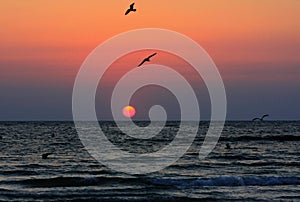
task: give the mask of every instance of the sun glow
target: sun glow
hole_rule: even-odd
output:
[[[136,112],[135,108],[132,106],[125,106],[122,111],[124,116],[129,118],[133,118],[131,117],[135,116]]]

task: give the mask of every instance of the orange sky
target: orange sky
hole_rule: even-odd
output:
[[[1,27],[0,38],[0,60],[15,60],[37,62],[71,62],[82,61],[93,48],[105,40],[119,33],[132,29],[148,27],[154,27],[170,29],[183,33],[200,43],[214,58],[220,64],[233,61],[238,62],[260,61],[264,62],[275,61],[281,62],[292,61],[299,62],[297,54],[290,54],[299,50],[300,40],[300,0],[246,0],[242,1],[236,0],[199,0],[179,1],[155,0],[149,1],[139,0],[135,1],[138,12],[127,16],[122,15],[131,1],[120,0],[110,1],[91,0],[85,1],[61,0],[63,1],[49,0],[42,1],[38,0],[1,0],[0,5],[0,23]]]
[[[71,89],[76,75],[83,61],[94,48],[107,39],[128,30],[153,27],[158,28],[170,29],[186,35],[199,43],[210,55],[218,67],[226,85],[240,86],[265,84],[271,86],[277,83],[286,84],[286,86],[299,85],[300,63],[300,0],[294,0],[172,0],[138,0],[134,1],[124,0],[42,0],[0,0],[0,7],[0,85],[4,92],[23,86],[38,86],[43,89],[48,88],[53,89],[61,87]],[[138,12],[125,16],[124,12],[133,1]]]
[[[294,75],[294,69],[300,62],[299,54],[300,50],[300,1],[296,0],[215,0],[190,0],[185,3],[181,1],[154,0],[150,1],[139,0],[135,1],[137,12],[124,17],[124,13],[131,1],[120,0],[112,1],[104,1],[96,0],[82,1],[64,0],[60,1],[52,0],[41,1],[37,0],[1,0],[0,5],[0,58],[1,64],[0,68],[13,69],[4,73],[3,77],[25,82],[28,80],[39,83],[41,78],[46,76],[66,81],[73,81],[76,73],[85,57],[99,44],[110,37],[128,30],[149,27],[153,27],[169,29],[185,34],[199,43],[212,57],[219,68],[224,79],[238,80],[247,77],[253,79],[250,74],[245,75],[244,70],[249,69],[258,75],[259,69],[274,68],[280,72],[279,80],[283,79],[280,65],[289,69],[286,78],[290,80]],[[25,73],[19,74],[20,64],[26,68]],[[40,71],[42,66],[44,72]]]

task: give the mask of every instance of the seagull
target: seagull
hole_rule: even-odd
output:
[[[42,155],[42,159],[47,159],[49,155],[54,154],[52,153],[45,153],[43,154]]]
[[[134,4],[136,3],[132,3],[130,6],[129,10],[128,8],[127,11],[126,10],[125,15],[129,14],[131,11],[136,12],[136,9],[134,9]]]
[[[270,116],[267,114],[265,114],[260,118],[257,117],[252,119],[252,121],[261,120],[259,121],[264,121],[264,118]]]
[[[139,67],[145,63],[146,62],[150,62],[150,58],[151,58],[157,54],[158,53],[154,53],[152,54],[143,60],[138,66]]]

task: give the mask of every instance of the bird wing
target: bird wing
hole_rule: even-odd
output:
[[[149,56],[148,55],[148,59],[149,59],[157,54],[158,53],[154,53]]]
[[[135,3],[133,3],[130,5],[130,9],[135,9],[133,8]]]
[[[142,65],[146,62],[146,59],[144,59],[138,66],[138,67]]]
[[[259,120],[261,119],[258,118],[253,118],[252,121]]]
[[[128,9],[127,10],[125,13],[125,15],[126,15],[132,10]]]
[[[270,115],[266,114],[264,115],[263,115],[261,119],[265,119],[264,118],[269,116]]]

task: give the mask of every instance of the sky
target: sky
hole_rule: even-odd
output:
[[[121,0],[89,0],[85,1],[59,0],[1,0],[0,5],[0,113],[0,120],[72,120],[72,90],[75,79],[81,65],[90,52],[104,41],[120,33],[134,29],[149,28],[158,28],[169,29],[183,34],[191,38],[204,48],[214,61],[221,75],[226,89],[227,99],[227,120],[247,120],[265,113],[270,114],[269,120],[300,120],[300,56],[300,0],[192,0],[182,1],[154,0],[150,1],[138,0],[134,1],[137,12],[124,16],[125,11],[133,1]],[[180,59],[168,60],[172,56],[162,53],[156,62],[167,62],[171,66],[177,66],[184,65]],[[116,62],[111,74],[107,76],[104,86],[111,86],[118,75],[118,62]],[[128,63],[132,63],[134,57],[142,58],[143,54],[147,51],[126,56]],[[106,118],[106,113],[100,99],[97,108]],[[137,105],[141,105],[138,101],[144,95],[141,91],[141,96],[134,101]],[[204,111],[204,119],[209,118],[209,114]],[[108,87],[102,93],[107,94]],[[203,96],[200,91],[199,96]]]

